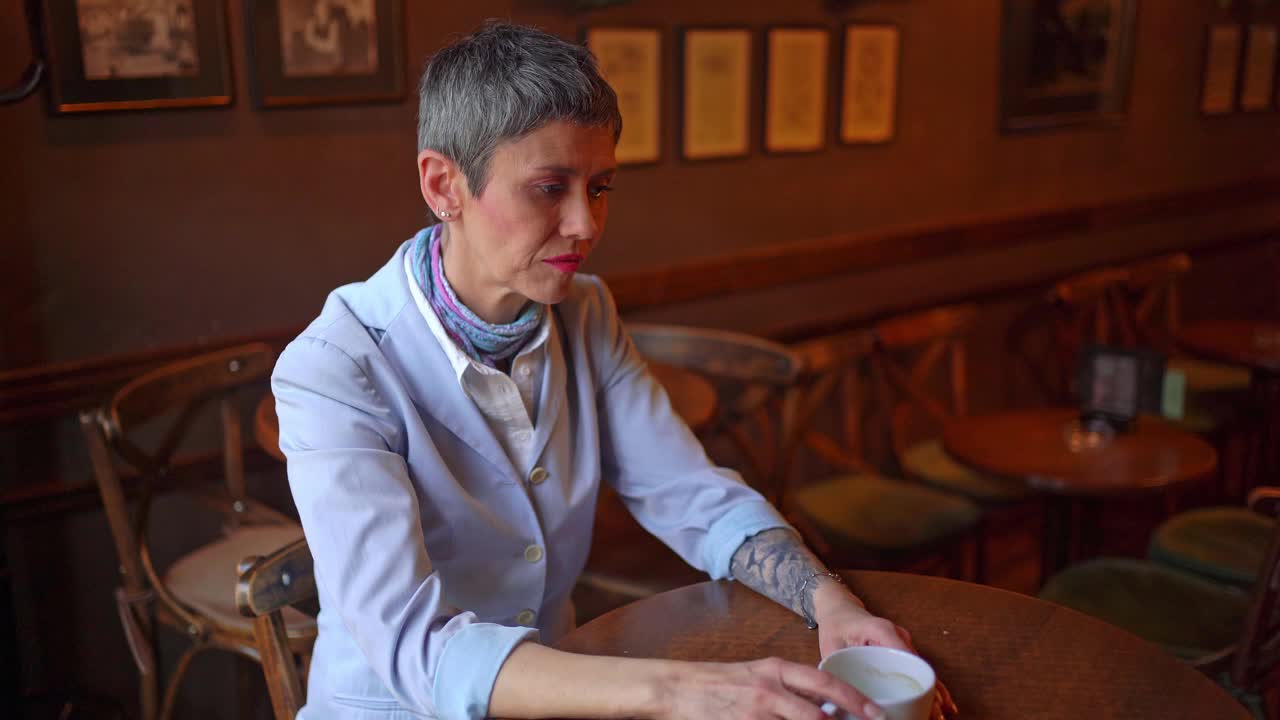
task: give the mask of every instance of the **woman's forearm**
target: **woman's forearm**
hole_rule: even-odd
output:
[[[802,617],[819,618],[825,606],[834,598],[856,600],[849,591],[826,575],[828,569],[801,541],[793,531],[785,528],[774,528],[757,534],[745,540],[732,557],[731,568],[734,578],[748,587],[790,609]],[[821,574],[806,582],[815,573]]]
[[[490,700],[489,715],[495,717],[524,718],[553,717],[576,718],[654,718],[662,716],[664,690],[674,676],[675,661],[577,655],[557,650],[531,642],[524,642],[510,654],[498,674]]]

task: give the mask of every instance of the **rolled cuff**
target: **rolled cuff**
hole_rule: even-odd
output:
[[[517,645],[527,640],[538,641],[538,633],[535,629],[487,623],[478,623],[465,626],[446,642],[439,660],[432,693],[438,715],[443,720],[479,720],[487,716],[490,697],[500,668]]]
[[[794,530],[770,504],[762,500],[752,500],[738,505],[716,521],[709,529],[706,544],[706,568],[712,578],[717,580],[731,577],[731,564],[733,555],[746,539],[763,531],[780,527]]]

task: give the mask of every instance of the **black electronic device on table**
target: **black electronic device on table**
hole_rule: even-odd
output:
[[[1087,428],[1102,423],[1118,433],[1131,429],[1134,420],[1140,413],[1161,414],[1165,413],[1165,356],[1152,350],[1101,345],[1087,345],[1082,351],[1078,368],[1077,385],[1081,424]]]

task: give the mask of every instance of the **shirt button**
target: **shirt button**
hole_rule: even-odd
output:
[[[531,375],[532,369],[526,364],[521,367],[519,371],[520,375],[527,378]]]
[[[538,485],[547,479],[549,475],[548,471],[544,468],[539,466],[534,468],[530,473],[529,478],[529,483],[533,485]]]
[[[529,609],[524,609],[516,615],[515,620],[518,625],[529,626],[533,624],[536,618],[536,613]]]
[[[536,545],[529,545],[524,552],[524,559],[530,563],[538,563],[543,557],[544,553],[542,548]]]

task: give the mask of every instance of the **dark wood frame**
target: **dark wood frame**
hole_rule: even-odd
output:
[[[758,34],[751,27],[744,25],[698,25],[679,27],[677,34],[679,40],[677,48],[678,55],[677,110],[679,121],[677,125],[677,143],[681,160],[688,162],[710,162],[743,158],[751,156],[753,132],[752,126],[755,107],[758,102],[758,93],[754,92],[756,74],[758,70],[756,46],[759,42]],[[743,152],[692,157],[688,155],[685,139],[688,104],[686,99],[687,85],[686,75],[687,55],[687,46],[690,34],[702,32],[722,32],[729,31],[745,33],[750,43],[748,50],[747,67],[747,90],[748,94],[746,113],[746,146]]]
[[[1073,125],[1118,124],[1126,114],[1136,43],[1138,0],[1119,0],[1123,5],[1118,21],[1122,26],[1117,52],[1117,67],[1112,89],[1099,94],[1094,107],[1087,106],[1089,95],[1069,96],[1032,102],[1020,97],[1026,81],[1025,75],[1032,48],[1028,28],[1034,18],[1032,0],[1003,0],[1001,29],[1000,124],[1002,132],[1023,131]],[[1114,95],[1109,103],[1103,98]]]
[[[761,107],[759,125],[760,144],[762,152],[771,155],[786,155],[814,153],[826,149],[830,135],[832,100],[832,59],[835,46],[830,27],[818,24],[782,24],[766,26],[761,39],[761,53],[763,58]],[[770,36],[777,31],[817,31],[825,33],[827,41],[826,56],[822,73],[825,91],[821,111],[822,126],[817,146],[813,148],[797,149],[774,149],[770,147],[769,106],[772,89],[770,85],[770,66],[774,59],[770,50]]]
[[[618,162],[622,166],[634,168],[658,165],[665,159],[668,135],[668,127],[665,98],[669,81],[668,64],[667,60],[668,46],[664,27],[654,24],[642,24],[611,23],[607,24],[583,26],[579,30],[579,41],[588,48],[588,33],[595,30],[640,31],[648,31],[657,32],[659,41],[658,54],[658,69],[659,85],[656,99],[658,131],[657,156],[651,160]]]
[[[1202,34],[1203,38],[1202,45],[1199,91],[1196,97],[1198,112],[1204,117],[1221,117],[1233,115],[1239,111],[1239,103],[1243,73],[1243,64],[1246,42],[1246,28],[1244,22],[1237,20],[1222,20],[1209,23]],[[1236,55],[1234,71],[1234,83],[1230,109],[1221,113],[1210,113],[1204,111],[1204,95],[1207,88],[1210,50],[1212,34],[1214,29],[1223,26],[1234,26],[1240,34],[1239,44]]]
[[[1243,26],[1244,33],[1242,42],[1236,106],[1239,113],[1256,114],[1280,111],[1280,19],[1274,18],[1266,18],[1260,19],[1254,18]],[[1267,102],[1263,107],[1250,109],[1244,106],[1244,100],[1246,73],[1251,36],[1249,31],[1256,25],[1270,25],[1278,34],[1277,50],[1272,59],[1272,76],[1269,85],[1269,94]]]
[[[838,90],[835,102],[835,120],[833,124],[838,144],[848,147],[875,145],[885,145],[893,142],[896,138],[901,105],[902,65],[901,61],[902,49],[902,27],[896,23],[871,21],[852,22],[842,25],[839,46],[839,66],[836,72],[835,86]],[[889,138],[878,141],[863,140],[849,141],[844,138],[844,105],[846,56],[849,51],[848,34],[851,29],[860,27],[865,28],[892,28],[898,36],[898,47],[894,58],[895,68],[894,96],[892,100],[893,112],[893,128]]]
[[[195,22],[197,54],[200,59],[198,74],[191,76],[97,79],[86,78],[76,0],[42,0],[44,4],[44,30],[49,58],[49,100],[51,113],[63,114],[108,111],[227,106],[234,100],[225,3],[221,0],[190,0]]]
[[[317,105],[398,102],[406,97],[406,40],[404,0],[373,0],[376,8],[378,51],[378,71],[368,75],[286,77],[283,73],[283,51],[279,31],[279,0],[247,0],[245,8],[246,44],[248,48],[251,92],[256,108],[269,108]]]

